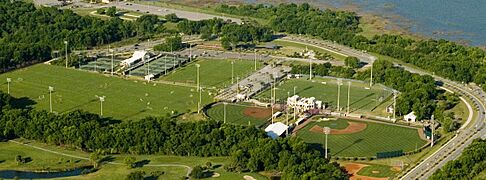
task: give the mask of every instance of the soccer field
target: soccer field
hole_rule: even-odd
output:
[[[265,123],[271,116],[271,110],[267,108],[255,107],[242,105],[232,104],[226,104],[226,122],[229,123],[241,125],[250,125],[259,126]],[[224,122],[224,104],[217,104],[207,110],[207,115],[214,120]]]
[[[310,131],[314,126],[329,127],[332,129],[343,129],[347,127],[348,122],[362,123],[366,124],[366,128],[358,132],[339,134],[332,134],[328,135],[328,143],[329,153],[333,156],[356,157],[363,157],[376,156],[376,153],[383,152],[403,150],[403,152],[413,151],[425,145],[427,142],[420,137],[417,129],[377,123],[361,121],[356,121],[341,119],[335,120],[316,122],[317,121],[311,122],[297,132],[297,136],[301,138],[308,143],[316,143],[321,145],[325,145],[325,136],[322,132]]]
[[[5,80],[8,77],[12,78],[10,85],[11,96],[21,99],[17,101],[18,105],[23,106],[31,104],[34,108],[39,109],[49,110],[49,95],[48,86],[54,87],[54,91],[52,94],[52,101],[53,111],[61,113],[78,109],[84,110],[98,114],[100,113],[100,102],[96,96],[106,96],[103,106],[103,115],[106,117],[111,117],[124,120],[129,119],[139,119],[148,116],[158,116],[177,111],[179,113],[190,111],[196,111],[199,95],[194,88],[163,84],[149,83],[144,81],[130,80],[77,70],[63,68],[63,67],[39,64],[0,75],[0,78],[5,82],[0,84],[0,90],[7,93],[7,84]],[[203,104],[209,103],[212,99],[207,92],[202,92],[202,98]],[[34,101],[31,103],[27,98]]]
[[[161,78],[163,80],[195,84],[197,83],[197,71],[196,64],[200,64],[200,82],[202,87],[217,88],[222,88],[226,87],[231,84],[231,79],[232,67],[231,62],[234,61],[234,83],[236,83],[236,78],[238,77],[241,79],[250,75],[254,70],[254,61],[248,60],[232,60],[210,59],[201,59],[184,67],[177,69],[175,72]],[[257,68],[261,68],[262,64],[259,62],[257,62]]]
[[[291,79],[281,82],[276,89],[276,97],[279,102],[286,102],[287,94],[288,91],[292,97],[295,88],[296,89],[295,94],[303,97],[314,97],[318,100],[321,100],[331,107],[335,109],[337,106],[338,86],[335,78],[315,78],[311,81],[303,78],[300,79]],[[370,89],[366,89],[370,85],[364,82],[363,82],[351,81],[350,102],[350,112],[366,112],[371,110],[385,100],[392,94],[391,90],[385,90],[385,87],[381,85],[375,85]],[[348,81],[343,80],[340,89],[340,108],[345,112],[347,104]],[[258,98],[269,99],[270,97],[270,90],[268,89],[257,96]]]

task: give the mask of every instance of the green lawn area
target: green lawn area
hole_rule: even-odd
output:
[[[338,86],[335,78],[315,78],[311,81],[302,78],[300,79],[292,79],[281,82],[276,89],[276,98],[281,102],[286,101],[288,91],[292,97],[294,86],[296,87],[296,95],[303,97],[314,97],[318,100],[322,100],[323,101],[335,109],[337,106],[337,102]],[[366,112],[370,111],[381,103],[380,100],[384,101],[393,93],[389,90],[384,90],[384,87],[380,85],[374,85],[371,89],[367,89],[370,84],[363,82],[358,82],[354,81],[351,83],[350,102],[350,112]],[[342,82],[340,97],[340,107],[344,111],[346,110],[347,102],[348,81],[344,80]],[[270,98],[270,90],[267,90],[256,97],[266,99]]]
[[[206,178],[209,179],[220,179],[224,180],[239,179],[243,179],[243,175],[249,175],[257,179],[267,179],[258,173],[238,173],[226,172],[222,167],[229,162],[229,157],[187,157],[159,155],[134,155],[137,161],[147,160],[148,164],[141,167],[131,169],[124,165],[103,163],[98,171],[89,174],[62,178],[63,179],[124,179],[130,172],[137,171],[144,171],[148,176],[151,172],[158,171],[164,171],[163,175],[159,176],[159,179],[179,179],[187,174],[187,169],[183,167],[162,167],[146,166],[148,165],[167,164],[177,164],[186,165],[192,167],[196,165],[204,165],[208,162],[211,162],[215,168],[214,172],[219,173],[221,176],[217,178]],[[61,170],[90,165],[89,161],[55,154],[30,147],[10,142],[0,142],[0,170],[19,170],[24,171],[47,170]],[[89,157],[89,154],[78,150],[69,150],[63,147],[48,145],[31,141],[28,144],[54,151],[76,156]],[[27,163],[18,165],[14,160],[17,155],[24,157],[29,157],[33,160]],[[124,164],[124,158],[128,155],[115,155],[111,157],[111,162],[120,163]]]
[[[279,41],[278,39],[271,42],[281,46],[282,46],[281,51],[288,51],[286,52],[282,52],[285,54],[293,54],[293,52],[301,52],[307,48],[307,49],[312,50],[316,52],[326,53],[330,55],[334,58],[338,60],[344,60],[346,57],[342,55],[334,53],[325,49],[316,47],[314,46],[307,46],[307,45],[295,42],[292,42],[280,40]]]
[[[139,119],[148,116],[158,116],[177,111],[177,112],[182,113],[189,111],[195,112],[197,108],[198,94],[195,88],[153,83],[148,83],[144,81],[123,79],[119,77],[111,77],[104,75],[56,66],[39,64],[0,75],[0,79],[4,80],[8,77],[12,78],[10,85],[11,95],[18,99],[14,103],[19,106],[32,106],[37,109],[49,110],[49,95],[48,86],[54,87],[54,91],[52,94],[52,101],[53,111],[61,113],[78,109],[84,110],[98,114],[100,111],[100,103],[98,99],[95,95],[102,96],[106,96],[103,106],[103,115],[107,117],[111,117],[124,120],[129,119]],[[213,101],[206,91],[202,94],[203,105]],[[4,81],[0,86],[0,91],[7,92],[7,83]]]
[[[226,87],[231,84],[231,79],[232,67],[231,62],[234,61],[234,77],[233,82],[236,83],[236,78],[238,77],[241,79],[248,76],[254,72],[254,61],[248,60],[236,60],[206,59],[200,59],[193,63],[188,64],[184,67],[177,69],[175,72],[161,78],[162,80],[180,82],[194,84],[195,86],[197,79],[197,71],[196,64],[200,64],[200,82],[202,87],[215,88],[222,88]],[[262,66],[261,62],[257,62],[257,68],[263,67]]]
[[[267,109],[268,108],[252,107],[243,105],[233,104],[227,104],[226,107],[226,122],[229,123],[241,125],[249,125],[259,126],[265,123],[271,116],[271,110]],[[207,110],[207,115],[211,118],[218,121],[224,121],[224,104],[217,104]],[[252,108],[251,109],[259,111],[263,111],[263,113],[268,115],[264,115],[260,118],[249,116],[244,114],[244,110],[248,108]]]
[[[328,147],[332,156],[356,157],[354,156],[363,157],[376,156],[376,153],[382,152],[402,150],[405,152],[412,151],[425,145],[427,141],[420,139],[417,129],[400,127],[396,126],[378,123],[359,121],[354,121],[367,124],[367,128],[362,131],[350,134],[337,134],[328,136]],[[309,143],[316,143],[322,145],[325,143],[325,135],[321,133],[317,133],[309,131],[315,124],[322,127],[327,126],[331,127],[335,124],[343,123],[341,121],[347,122],[351,120],[339,119],[335,121],[326,121],[316,122],[318,121],[311,122],[303,128],[297,132],[297,136],[301,137],[305,141]]]
[[[482,180],[486,179],[486,170],[483,170],[482,172],[477,175],[477,176],[472,179],[476,180]]]
[[[395,175],[396,173],[393,171],[392,170],[390,166],[382,165],[371,165],[364,167],[356,173],[359,175],[363,175],[364,176],[382,178],[387,177],[391,177]]]

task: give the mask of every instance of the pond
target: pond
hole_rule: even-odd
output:
[[[7,170],[0,170],[0,178],[7,179],[12,179],[16,178],[21,179],[41,179],[58,178],[76,176],[86,174],[92,172],[92,167],[81,167],[83,168],[78,168],[65,171],[51,172],[37,172],[27,171]]]

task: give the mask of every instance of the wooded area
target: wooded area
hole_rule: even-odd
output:
[[[97,115],[77,110],[72,112],[58,115],[51,113],[29,109],[15,109],[7,103],[12,101],[12,97],[0,92],[0,106],[2,107],[0,115],[0,139],[10,139],[20,137],[50,144],[68,146],[90,152],[94,151],[106,154],[126,153],[131,154],[150,154],[159,153],[169,155],[194,156],[231,156],[231,164],[225,166],[225,170],[243,172],[250,171],[254,172],[266,170],[275,170],[283,172],[283,179],[308,179],[318,177],[318,179],[347,179],[347,174],[335,163],[331,163],[323,158],[321,151],[315,149],[298,138],[287,138],[276,140],[269,138],[263,130],[250,126],[243,126],[224,124],[214,121],[178,122],[173,118],[168,116],[162,117],[150,117],[137,121],[126,121],[122,122],[108,118],[102,118]]]

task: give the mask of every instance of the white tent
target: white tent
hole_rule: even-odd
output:
[[[408,122],[415,122],[417,117],[415,116],[413,110],[412,112],[404,116],[404,120]]]
[[[271,124],[266,128],[265,129],[265,133],[266,131],[267,135],[273,139],[275,139],[279,137],[288,130],[288,126],[280,122],[278,122],[276,123]]]
[[[147,52],[143,50],[139,51],[135,51],[133,55],[128,59],[121,61],[121,64],[125,66],[129,67],[134,64],[138,61],[140,60],[144,60],[144,56],[146,56]]]

